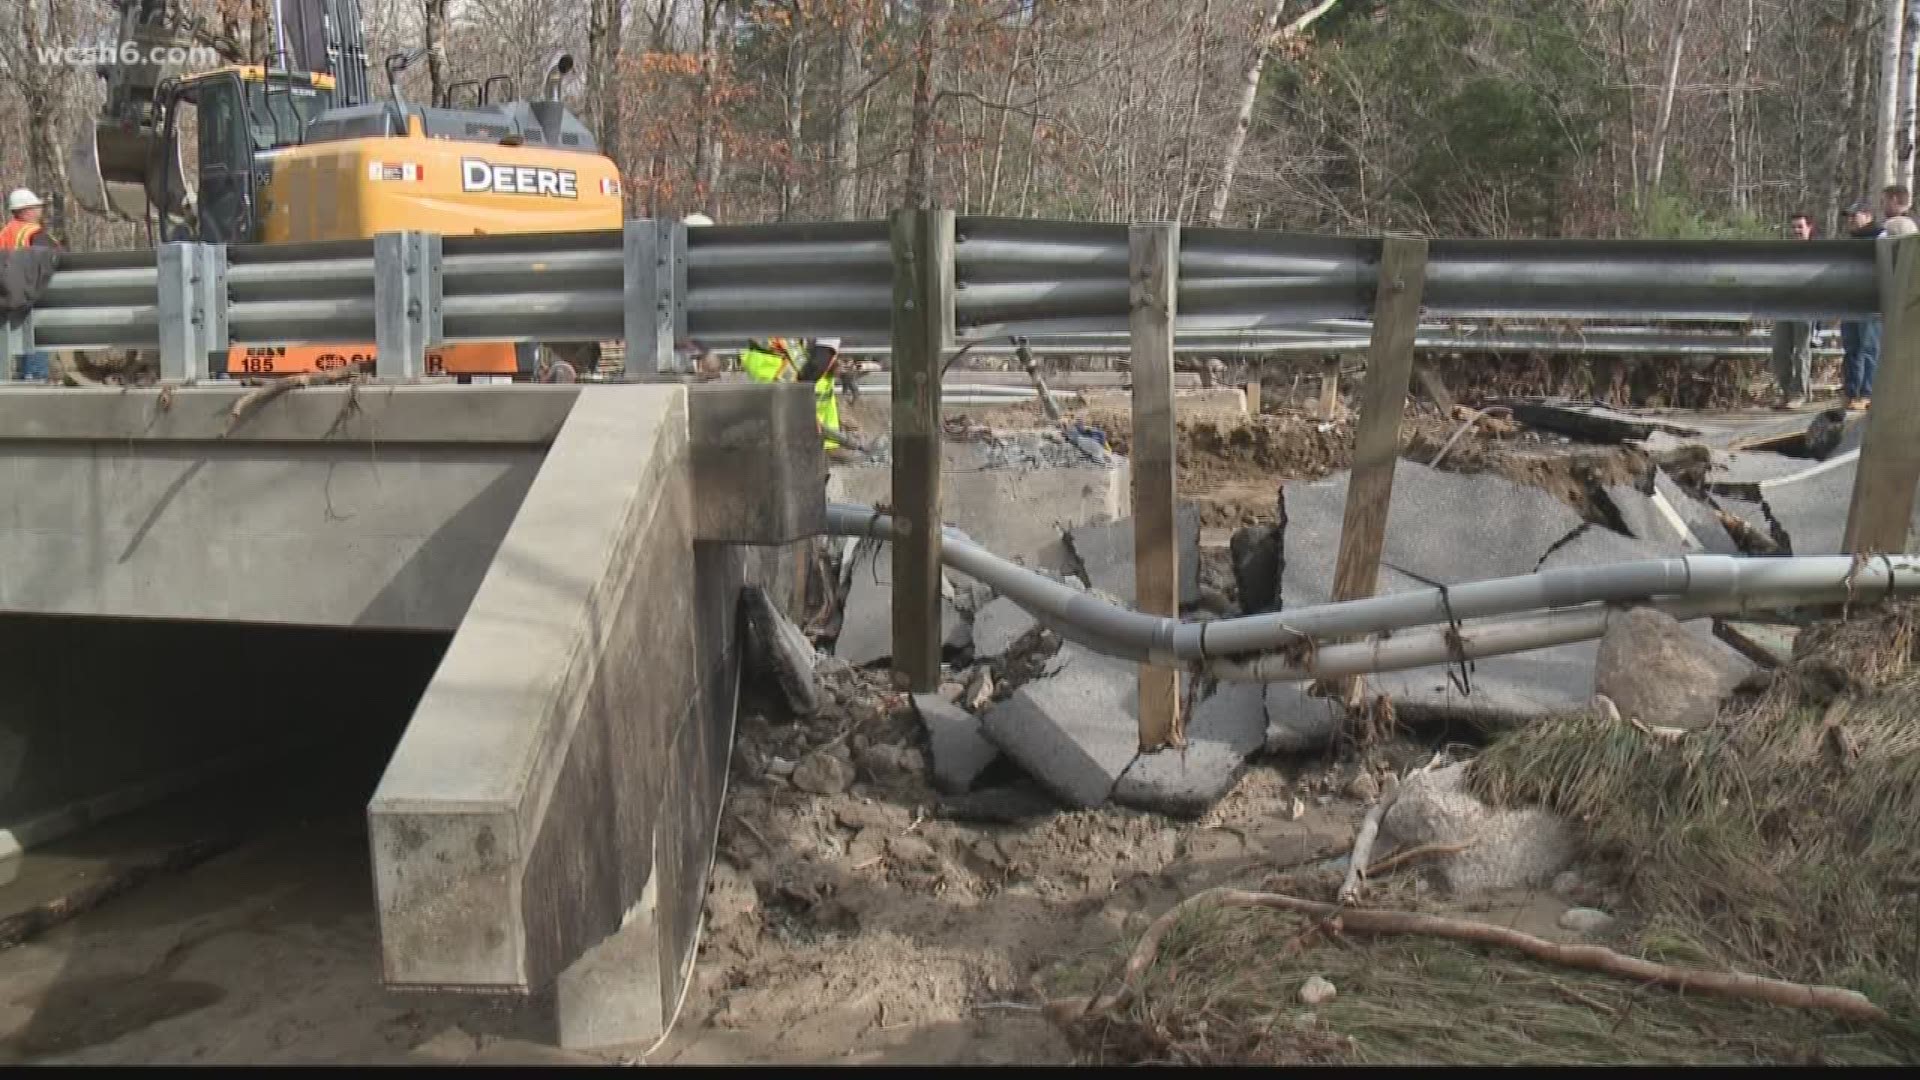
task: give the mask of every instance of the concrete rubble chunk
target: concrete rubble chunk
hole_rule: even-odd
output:
[[[1130,517],[1116,522],[1079,527],[1068,531],[1067,542],[1095,591],[1112,597],[1123,605],[1131,607],[1135,601],[1134,520]],[[1176,533],[1180,604],[1184,606],[1199,603],[1199,546],[1200,518],[1198,506],[1182,502],[1176,510]]]
[[[1256,683],[1229,683],[1196,706],[1186,726],[1187,747],[1141,755],[1125,772],[1114,789],[1113,800],[1122,805],[1184,817],[1198,817],[1229,791],[1241,776],[1246,758],[1266,743],[1265,685]]]
[[[969,791],[974,781],[1000,754],[999,748],[982,734],[980,721],[972,715],[935,695],[915,694],[911,700],[926,730],[933,761],[934,786],[942,794],[952,796],[962,795]]]
[[[1009,598],[1001,597],[989,603],[976,615],[972,628],[975,657],[982,662],[1001,658],[1022,639],[1039,626],[1038,621],[1025,609]]]
[[[1548,887],[1572,862],[1577,848],[1570,828],[1562,818],[1545,810],[1492,810],[1464,790],[1465,763],[1427,772],[1414,772],[1403,783],[1381,820],[1382,843],[1375,848],[1375,856],[1427,844],[1471,844],[1463,851],[1438,858],[1433,864],[1446,887],[1458,896],[1511,889]]]
[[[814,716],[819,708],[819,691],[815,672],[818,654],[803,632],[781,612],[764,589],[751,585],[745,592],[749,644],[757,668],[776,682],[791,711],[798,716]]]
[[[1594,690],[1613,700],[1623,717],[1656,727],[1699,728],[1713,721],[1723,700],[1759,672],[1757,666],[1726,643],[1693,633],[1672,617],[1649,608],[1634,608],[1610,625],[1599,646]]]
[[[1297,753],[1321,750],[1331,743],[1338,730],[1343,711],[1341,706],[1331,699],[1313,696],[1307,692],[1306,682],[1279,682],[1265,685],[1266,728],[1264,748],[1267,753]]]
[[[891,545],[868,541],[856,548],[850,561],[849,588],[842,616],[841,630],[834,647],[834,656],[856,667],[864,667],[890,658],[892,647],[892,580]],[[951,602],[942,599],[942,641],[951,641],[958,625],[963,621]]]
[[[1116,784],[1138,753],[1138,668],[1068,642],[1055,657],[1056,671],[1026,684],[986,714],[983,725],[987,737],[1067,806],[1092,809],[1108,802]]]

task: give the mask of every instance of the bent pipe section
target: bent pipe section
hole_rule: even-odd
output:
[[[1151,615],[1109,604],[992,554],[949,527],[943,527],[942,562],[993,587],[1067,638],[1109,655],[1167,667],[1268,653],[1315,637],[1352,636],[1595,603],[1630,603],[1662,599],[1720,601],[1750,607],[1754,597],[1803,598],[1834,594],[1859,601],[1920,589],[1920,559],[1910,556],[1879,557],[1857,564],[1848,556],[1775,558],[1685,556],[1549,571],[1209,622],[1191,622]],[[893,518],[870,507],[837,503],[827,506],[828,533],[891,540]]]

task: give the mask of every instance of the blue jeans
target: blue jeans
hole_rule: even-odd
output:
[[[1843,395],[1849,399],[1870,397],[1876,373],[1881,336],[1881,320],[1877,318],[1871,320],[1842,322],[1841,327],[1843,354]]]
[[[19,376],[22,380],[45,381],[49,378],[49,354],[45,351],[37,351],[20,355],[19,361]]]

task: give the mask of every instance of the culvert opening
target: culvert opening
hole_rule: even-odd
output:
[[[174,871],[249,843],[273,847],[294,834],[320,835],[365,866],[365,808],[452,635],[448,634],[11,615],[0,617],[0,825],[26,854],[0,861],[0,919],[64,897],[85,878],[153,865]],[[363,869],[357,885],[371,903],[371,882]]]

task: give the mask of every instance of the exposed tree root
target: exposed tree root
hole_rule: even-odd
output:
[[[1397,796],[1397,777],[1390,775],[1378,800],[1366,816],[1357,836],[1351,856],[1348,873],[1338,893],[1338,899],[1343,903],[1349,902],[1357,897],[1365,877],[1382,818]]]
[[[1120,973],[1120,985],[1114,992],[1050,1002],[1044,1012],[1061,1026],[1107,1013],[1127,998],[1139,976],[1153,963],[1163,939],[1185,911],[1207,904],[1235,908],[1271,908],[1304,914],[1346,930],[1378,934],[1416,934],[1514,949],[1540,961],[1688,991],[1791,1007],[1829,1011],[1855,1021],[1872,1022],[1888,1019],[1885,1012],[1860,993],[1842,988],[1800,984],[1745,974],[1703,971],[1667,965],[1627,956],[1599,946],[1558,944],[1502,926],[1409,912],[1350,908],[1282,895],[1220,887],[1200,892],[1174,906],[1148,928]],[[1289,954],[1306,939],[1303,935],[1290,942]]]
[[[1369,879],[1377,877],[1405,864],[1425,857],[1458,854],[1473,846],[1474,840],[1456,843],[1433,843],[1421,845],[1379,860],[1368,867],[1364,877]]]

